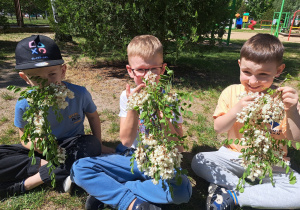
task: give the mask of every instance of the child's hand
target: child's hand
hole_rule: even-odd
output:
[[[298,94],[296,90],[290,87],[281,87],[277,90],[282,92],[282,99],[285,106],[285,110],[288,111],[293,109],[297,109],[298,100],[299,100]]]
[[[242,111],[243,108],[248,106],[248,105],[254,101],[255,97],[253,96],[246,96],[244,97],[238,102],[239,110],[238,112]]]
[[[128,84],[126,84],[126,94],[127,98],[128,98],[135,93],[137,93],[141,91],[141,89],[145,87],[146,85],[143,83],[139,85],[131,92],[130,89],[130,85]]]

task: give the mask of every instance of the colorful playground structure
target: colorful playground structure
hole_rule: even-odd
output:
[[[300,29],[300,27],[298,26],[294,26],[294,24],[295,18],[297,13],[300,12],[300,10],[296,10],[298,11],[295,11],[293,18],[293,20],[291,24],[289,32],[288,40],[288,42],[291,34],[292,29]]]

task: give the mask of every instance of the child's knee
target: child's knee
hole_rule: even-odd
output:
[[[81,186],[81,181],[85,175],[84,175],[86,172],[87,171],[83,168],[88,165],[86,158],[82,158],[74,162],[70,171],[70,176],[72,181],[74,182],[79,186]]]
[[[186,203],[190,200],[192,193],[192,186],[187,176],[183,175],[180,177],[182,178],[182,182],[181,185],[173,185],[173,189],[174,195],[173,202],[176,204]]]

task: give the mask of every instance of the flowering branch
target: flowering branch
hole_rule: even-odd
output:
[[[292,140],[278,139],[273,138],[271,134],[277,132],[276,128],[285,117],[284,106],[281,96],[281,92],[269,89],[266,94],[262,93],[245,93],[241,94],[241,98],[247,95],[255,97],[254,101],[247,106],[243,108],[241,112],[237,114],[237,122],[245,124],[244,125],[239,132],[243,134],[242,139],[230,140],[225,140],[224,144],[232,144],[233,142],[246,147],[241,150],[242,166],[246,169],[243,175],[239,180],[237,188],[240,192],[244,191],[243,185],[244,186],[247,178],[252,182],[259,178],[259,184],[268,175],[273,186],[274,186],[272,170],[273,166],[281,166],[286,169],[286,173],[289,173],[290,169],[284,160],[284,152],[281,148],[286,145],[291,146]],[[297,181],[292,171],[289,176],[290,182],[292,185]],[[297,149],[300,149],[300,144],[298,141],[296,144]]]
[[[186,111],[180,106],[181,100],[177,97],[186,98],[187,94],[179,93],[171,93],[171,80],[173,75],[173,71],[167,69],[167,75],[162,75],[159,83],[154,82],[157,75],[150,72],[146,75],[144,81],[147,86],[138,93],[135,93],[129,97],[127,105],[127,110],[131,110],[134,109],[140,113],[140,119],[143,123],[145,127],[145,132],[139,129],[139,137],[140,135],[138,146],[131,160],[132,171],[133,173],[134,160],[136,160],[138,169],[151,177],[154,184],[158,184],[160,179],[167,180],[172,192],[172,187],[168,182],[175,177],[179,185],[181,183],[181,179],[180,175],[187,174],[187,170],[180,170],[180,165],[182,161],[182,155],[177,148],[179,146],[185,146],[184,143],[186,136],[182,137],[176,133],[170,131],[172,125],[175,129],[177,126],[177,122],[173,120],[178,120],[180,116],[180,111]]]
[[[37,81],[40,86],[32,86],[23,91],[21,89],[14,86],[8,86],[8,89],[17,92],[21,91],[19,100],[26,99],[29,105],[23,115],[23,118],[27,123],[24,128],[24,133],[21,139],[26,144],[31,141],[31,145],[29,153],[29,157],[32,157],[32,165],[36,164],[35,154],[34,151],[36,150],[43,154],[48,162],[47,167],[49,167],[49,174],[51,174],[51,181],[53,188],[55,185],[55,174],[51,172],[59,165],[64,162],[66,158],[65,149],[58,146],[57,144],[56,137],[52,133],[51,127],[48,118],[49,110],[53,111],[58,122],[62,122],[62,116],[59,111],[60,109],[64,109],[69,105],[65,100],[66,96],[71,99],[74,98],[74,93],[68,89],[65,85],[55,84],[45,85],[46,81],[39,78],[33,77],[29,79]]]

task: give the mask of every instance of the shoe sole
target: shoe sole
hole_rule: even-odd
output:
[[[206,201],[206,210],[210,210],[210,205],[212,197],[214,193],[218,186],[212,183],[211,183],[208,188],[208,195]]]

